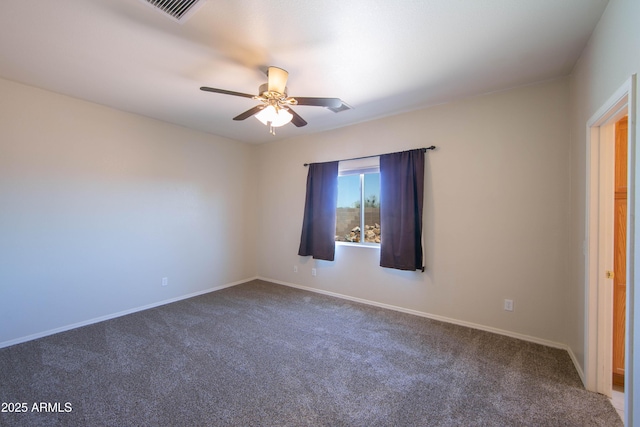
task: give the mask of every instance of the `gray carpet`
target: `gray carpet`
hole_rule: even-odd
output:
[[[567,353],[532,343],[260,281],[254,281],[220,291],[21,344],[0,350],[0,402],[27,403],[27,413],[0,412],[0,426],[477,426],[622,426],[622,422],[605,396],[585,391]]]

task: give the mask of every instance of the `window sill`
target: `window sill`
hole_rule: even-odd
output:
[[[370,243],[362,243],[342,242],[337,242],[339,241],[335,242],[336,246],[344,246],[355,247],[373,249],[380,249],[380,244]]]

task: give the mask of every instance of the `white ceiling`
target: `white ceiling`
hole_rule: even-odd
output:
[[[608,0],[249,0],[208,1],[181,24],[140,0],[2,0],[0,19],[0,77],[240,141],[259,143],[330,129],[466,97],[568,75],[605,8]],[[294,110],[310,123],[298,129],[291,124],[278,129],[275,138],[258,120],[232,121],[233,117],[258,104],[255,100],[200,91],[200,85],[253,94],[266,79],[262,69],[270,64],[289,70],[289,96],[339,97],[354,108],[337,114],[321,107],[299,106]]]

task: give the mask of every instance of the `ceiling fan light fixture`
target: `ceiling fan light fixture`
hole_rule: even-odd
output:
[[[292,119],[293,115],[286,110],[281,108],[276,111],[276,107],[269,105],[254,116],[265,125],[268,125],[272,127],[280,127],[289,123]]]

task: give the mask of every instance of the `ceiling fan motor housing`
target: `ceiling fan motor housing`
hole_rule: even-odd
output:
[[[258,93],[262,96],[269,98],[277,97],[280,98],[285,98],[287,97],[288,89],[289,88],[285,87],[283,92],[279,92],[271,90],[270,92],[269,88],[269,84],[267,83],[263,83],[265,84],[260,85]]]

